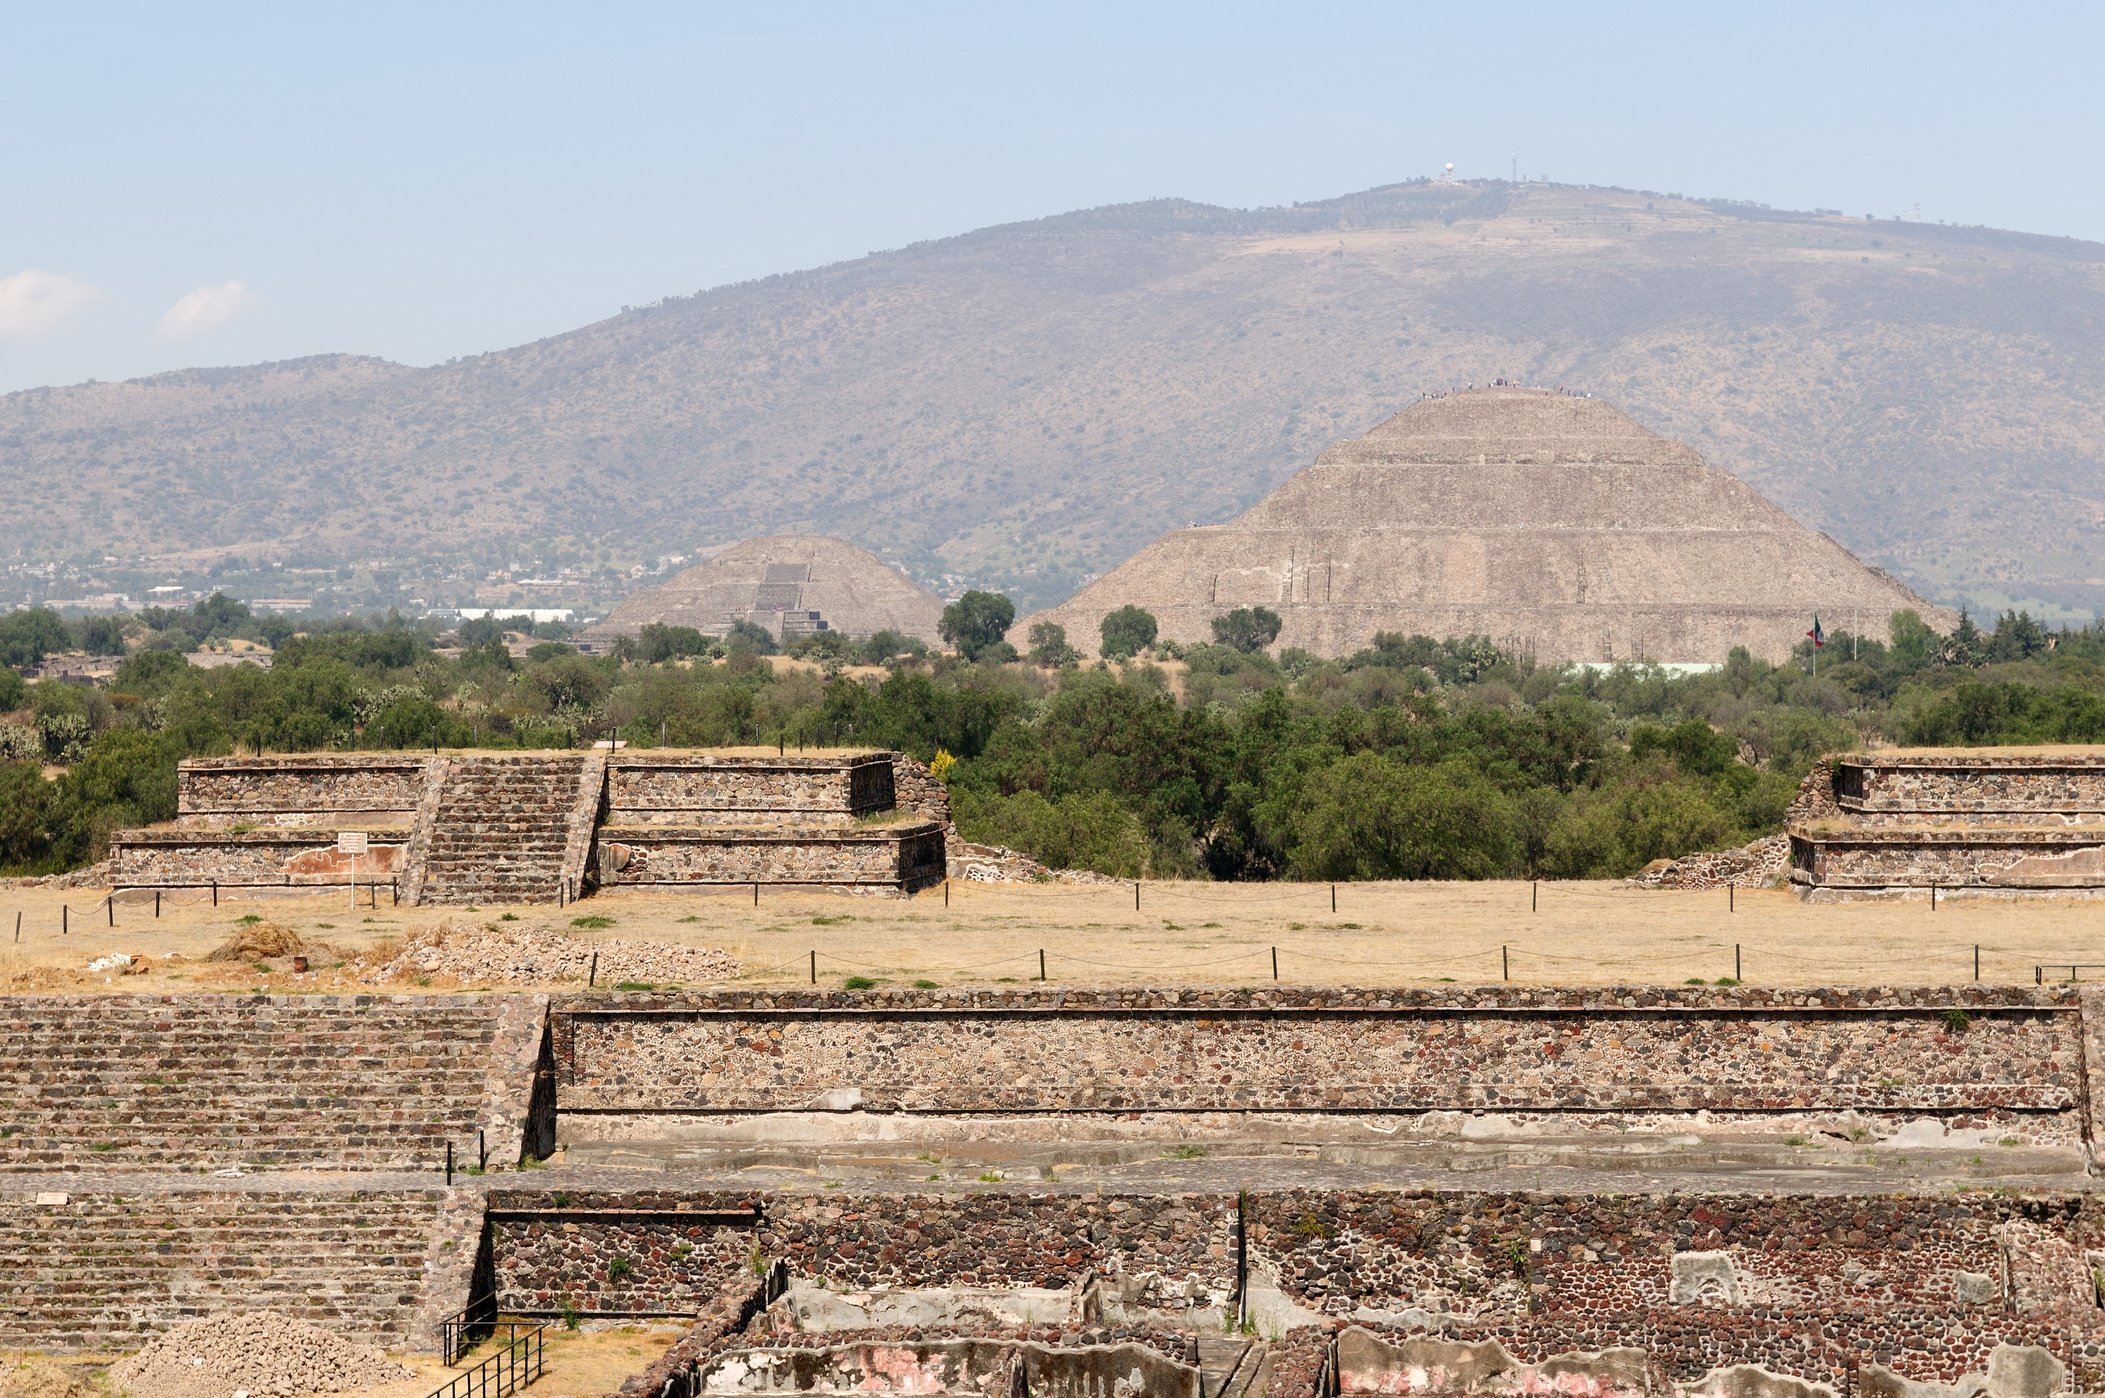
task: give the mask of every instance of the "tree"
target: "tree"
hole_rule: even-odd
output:
[[[1068,642],[1064,627],[1054,622],[1037,622],[1029,630],[1029,657],[1033,663],[1046,668],[1060,668],[1074,663],[1078,658],[1078,653]]]
[[[1450,761],[1431,768],[1404,765],[1372,752],[1341,759],[1313,775],[1304,786],[1302,803],[1292,818],[1291,868],[1302,877],[1318,879],[1448,879],[1493,877],[1508,871],[1517,859],[1513,811],[1507,799],[1464,761]]]
[[[733,621],[726,635],[726,650],[748,654],[773,655],[778,649],[774,636],[763,627],[743,617]]]
[[[1154,644],[1158,634],[1158,623],[1153,614],[1135,605],[1127,604],[1107,613],[1100,623],[1100,653],[1106,660],[1121,660],[1129,658]]]
[[[96,616],[87,618],[80,624],[80,647],[89,654],[100,656],[124,656],[126,649],[123,621],[116,616]]]
[[[1235,609],[1212,620],[1211,626],[1216,643],[1250,654],[1266,649],[1278,638],[1283,620],[1269,609],[1258,606]]]
[[[1936,660],[1939,644],[1937,633],[1912,609],[1901,609],[1891,613],[1888,623],[1889,646],[1888,655],[1893,667],[1902,673],[1910,673],[1927,667]]]
[[[14,612],[0,618],[0,664],[20,669],[40,663],[47,654],[64,651],[71,646],[71,637],[67,627],[57,613],[44,607]]]
[[[952,644],[962,658],[972,662],[1002,640],[1015,618],[1014,605],[1006,595],[969,589],[955,602],[947,606],[941,616],[939,631],[942,639]]]

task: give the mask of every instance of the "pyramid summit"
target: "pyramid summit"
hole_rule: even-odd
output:
[[[646,624],[678,625],[721,637],[740,619],[764,627],[780,642],[825,629],[860,638],[887,629],[935,643],[943,603],[865,549],[840,539],[820,536],[781,535],[742,540],[653,588],[625,598],[589,636],[635,635]]]
[[[1945,630],[1957,619],[1791,517],[1681,443],[1661,437],[1601,400],[1554,390],[1498,386],[1427,397],[1356,440],[1341,442],[1230,523],[1173,531],[1048,613],[1025,619],[1060,622],[1076,647],[1093,648],[1103,615],[1127,603],[1155,613],[1164,638],[1210,640],[1212,619],[1236,607],[1263,605],[1282,616],[1279,644],[1337,657],[1368,646],[1378,631],[1489,638],[1544,662],[1717,662],[1737,644],[1772,662],[1788,656],[1818,612],[1829,625],[1881,633],[1892,610],[1912,608]]]

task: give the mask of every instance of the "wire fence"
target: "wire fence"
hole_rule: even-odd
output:
[[[2105,927],[2057,947],[2013,947],[2010,941],[1933,944],[1908,933],[1905,947],[1887,952],[1876,943],[1895,932],[1892,903],[1869,939],[1829,933],[1833,910],[1775,898],[1748,931],[1775,933],[1777,916],[1811,916],[1804,941],[1733,937],[1743,890],[1731,885],[1666,893],[1577,881],[1423,885],[1334,883],[1250,884],[1110,882],[1060,885],[958,881],[945,883],[940,913],[930,909],[933,886],[901,908],[903,917],[923,923],[1049,904],[1078,931],[1120,935],[1117,921],[1082,924],[1076,913],[1162,915],[1164,931],[1212,933],[1213,946],[1149,949],[1138,960],[1103,954],[1102,935],[1062,939],[1058,926],[1024,932],[1032,943],[965,961],[930,955],[918,969],[866,947],[809,948],[788,960],[744,971],[742,982],[980,979],[1001,983],[1199,978],[1258,983],[1320,977],[1329,981],[1691,985],[1854,983],[2057,983],[2105,981]],[[177,896],[198,902],[244,885],[189,884],[119,889],[81,907],[67,900],[13,913],[13,942],[64,938],[95,930],[151,928]],[[1617,925],[1622,914],[1640,913],[1653,931],[1663,910],[1687,929],[1670,939],[1634,937]],[[378,908],[400,902],[398,883],[356,884],[359,906]],[[1260,925],[1180,927],[1169,918],[1257,913]],[[1495,941],[1441,925],[1488,914],[1502,920]],[[1973,930],[1946,911],[1915,901],[1920,926]],[[271,892],[340,896],[349,884],[270,885]],[[756,906],[776,907],[787,891],[750,885]],[[972,929],[974,949],[987,950],[985,927]],[[1127,923],[1135,935],[1156,930]]]

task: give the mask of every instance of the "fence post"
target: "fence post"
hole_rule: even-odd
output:
[[[816,968],[816,952],[813,948],[810,953],[810,982],[814,987],[817,983]]]
[[[752,887],[753,899],[753,906],[758,907],[760,887],[756,879]]]
[[[487,1158],[486,1129],[478,1126],[478,1168],[486,1170]]]
[[[1735,943],[1734,953],[1735,955],[1735,964],[1734,977],[1735,981],[1742,979],[1741,968],[1741,944]]]
[[[106,897],[106,914],[109,926],[114,928],[114,891]]]
[[[1140,884],[1137,879],[1134,884],[1134,906],[1136,911],[1139,911],[1141,906],[1141,899]]]
[[[15,934],[14,939],[16,943],[20,942],[22,919],[22,914],[19,909],[15,916]]]
[[[596,978],[597,962],[599,958],[599,952],[595,949],[592,955],[588,975],[588,988],[596,988]]]
[[[1732,912],[1736,911],[1736,883],[1728,881],[1728,912]]]
[[[1278,950],[1275,944],[1271,949],[1272,979],[1276,982],[1279,978]]]
[[[162,890],[157,887],[154,893],[155,902],[154,905],[154,916],[158,920],[161,916]]]
[[[1933,912],[1937,909],[1937,886],[1934,882],[1931,886],[1931,896],[1930,905]]]
[[[446,1182],[448,1186],[452,1186],[454,1171],[454,1149],[452,1143],[449,1139],[446,1144],[445,1170]]]
[[[219,904],[219,887],[216,878],[211,881],[212,897],[212,905],[216,908]]]
[[[1537,912],[1539,904],[1539,880],[1531,879],[1531,913]]]
[[[1973,950],[1974,973],[1973,979],[1976,984],[1981,980],[1980,967],[1980,949],[1979,944],[1975,944]]]
[[[1042,947],[1038,952],[1040,971],[1039,979],[1041,983],[1046,981],[1047,977],[1046,972],[1046,954]]]
[[[1337,911],[1337,893],[1336,884],[1333,882],[1330,887],[1330,910],[1334,915]]]
[[[70,910],[62,901],[62,936],[69,935],[70,929]]]
[[[950,905],[950,881],[947,875],[943,884],[944,902],[947,909]]]
[[[1501,945],[1502,979],[1510,982],[1510,970],[1509,951],[1507,946]]]

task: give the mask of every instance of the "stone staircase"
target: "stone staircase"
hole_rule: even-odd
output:
[[[321,1192],[188,1190],[147,1193],[57,1192],[0,1211],[0,1349],[72,1350],[126,1348],[178,1323],[231,1310],[271,1309],[328,1329],[382,1341],[424,1340],[406,1333],[422,1297],[429,1244],[448,1192],[441,1188]]]
[[[605,754],[564,753],[511,756],[459,756],[442,759],[432,775],[433,792],[420,812],[405,891],[409,901],[428,904],[511,904],[553,901],[566,883],[573,897],[582,879],[605,782]]]
[[[474,1151],[478,1125],[490,1129],[492,1150],[519,1150],[492,1112],[492,1082],[514,1057],[504,1002],[478,997],[288,996],[12,997],[0,1002],[0,1171],[199,1171],[235,1167],[440,1170],[449,1140],[460,1151]]]

